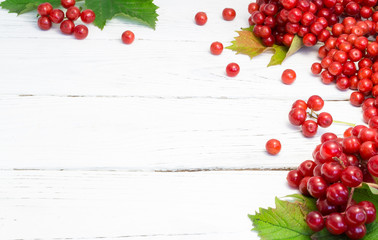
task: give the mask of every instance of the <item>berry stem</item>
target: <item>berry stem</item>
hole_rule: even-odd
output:
[[[342,121],[334,120],[333,119],[333,123],[345,124],[346,125],[351,126],[353,127],[357,125],[352,123]],[[319,114],[318,115],[315,111],[311,110],[311,112],[307,112],[308,115],[313,118],[316,119],[318,118]]]
[[[346,208],[347,210],[350,205],[353,198],[353,196],[355,188],[353,187],[352,186],[350,193],[347,203],[347,206]]]

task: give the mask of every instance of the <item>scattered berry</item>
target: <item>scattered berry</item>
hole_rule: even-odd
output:
[[[239,73],[240,69],[239,65],[236,63],[231,63],[227,65],[226,70],[227,76],[231,77],[235,77]]]
[[[296,74],[294,70],[290,69],[285,69],[287,70],[284,70],[282,74],[281,79],[284,84],[291,84],[295,81],[296,77]]]
[[[279,153],[281,149],[281,144],[279,140],[275,139],[271,139],[267,141],[265,147],[267,152],[272,155],[275,155]]]
[[[122,37],[121,37],[124,44],[129,44],[133,43],[133,42],[135,38],[135,36],[133,32],[128,30],[124,32],[123,31]]]
[[[198,12],[195,16],[195,20],[196,24],[201,26],[205,24],[206,24],[207,20],[207,16],[205,12]]]
[[[235,10],[231,8],[225,8],[222,13],[222,15],[224,19],[224,20],[229,21],[231,21],[235,18],[236,14]]]
[[[210,47],[210,52],[214,55],[220,55],[222,53],[223,49],[223,44],[219,42],[213,42]]]

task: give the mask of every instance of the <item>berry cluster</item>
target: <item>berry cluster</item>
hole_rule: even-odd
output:
[[[37,9],[40,16],[38,20],[38,25],[40,29],[44,30],[48,30],[52,27],[52,23],[60,24],[60,29],[62,33],[70,35],[74,34],[75,38],[80,40],[86,38],[88,34],[88,28],[84,25],[80,24],[75,26],[74,22],[80,18],[82,22],[88,24],[92,23],[95,19],[95,14],[92,10],[88,9],[81,12],[79,8],[75,6],[75,0],[61,0],[61,5],[67,9],[65,14],[61,9],[53,9],[52,5],[48,2],[40,4]]]
[[[317,132],[319,126],[325,128],[329,127],[333,123],[333,119],[330,113],[324,112],[318,114],[314,111],[319,111],[324,107],[324,102],[322,98],[317,95],[313,95],[306,102],[302,100],[297,100],[292,104],[292,108],[288,115],[289,120],[292,125],[301,127],[302,133],[305,137],[313,137]],[[316,121],[307,118],[308,115],[316,119]],[[311,112],[307,112],[307,109],[311,110]]]
[[[231,63],[226,66],[226,72],[227,76],[232,77],[233,77],[237,76],[240,71],[240,66],[236,63]],[[230,8],[225,8],[222,12],[222,16],[224,20],[228,21],[232,21],[236,16],[236,12],[234,9]],[[213,42],[210,46],[210,52],[214,55],[220,55],[223,51],[223,45],[221,42],[215,41],[217,42]],[[197,12],[194,18],[196,24],[201,26],[206,24],[207,20],[208,20],[207,15],[205,12]]]
[[[378,152],[376,147],[378,143],[377,132],[378,128],[369,128],[363,125],[359,125],[349,129],[344,134],[344,138],[338,138],[334,133],[324,133],[321,137],[321,144],[317,145],[312,155],[314,160],[307,160],[301,163],[298,168],[289,172],[287,176],[288,184],[292,187],[296,188],[304,195],[311,196],[317,199],[316,206],[318,211],[310,212],[307,216],[306,221],[309,227],[314,231],[321,231],[325,226],[330,233],[337,235],[345,233],[350,239],[361,239],[366,233],[366,229],[365,224],[373,223],[376,218],[376,208],[371,202],[363,201],[357,204],[353,199],[354,188],[359,187],[362,182],[374,182],[373,176],[378,177]]]
[[[372,7],[376,6],[377,0],[372,0],[356,1],[350,0],[346,1],[340,0],[259,0],[255,3],[249,3],[248,10],[251,15],[249,19],[249,24],[254,27],[254,34],[262,39],[264,46],[271,46],[274,44],[290,46],[295,35],[301,37],[305,46],[313,46],[318,42],[324,42],[329,38],[331,34],[326,28],[339,22],[340,17],[347,16],[358,18],[363,18],[367,19],[374,16],[375,13]]]

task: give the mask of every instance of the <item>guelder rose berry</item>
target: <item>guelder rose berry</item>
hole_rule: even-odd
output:
[[[222,53],[223,49],[223,44],[219,42],[213,42],[210,47],[210,52],[214,55],[220,55]]]
[[[282,74],[281,79],[284,84],[291,84],[295,81],[296,77],[296,74],[294,70],[290,69],[285,69],[287,70],[284,70]]]
[[[123,43],[128,44],[134,43],[133,42],[135,38],[135,36],[133,32],[128,30],[124,32],[123,33],[121,37],[123,42]]]
[[[236,63],[232,63],[228,64],[226,68],[226,72],[229,77],[234,77],[239,74],[240,69],[239,65]]]
[[[205,12],[198,12],[195,16],[195,20],[196,24],[201,26],[205,24],[206,24],[207,20],[207,16]]]
[[[281,144],[279,140],[275,139],[271,139],[267,141],[265,146],[266,148],[266,150],[269,154],[274,155],[278,154],[280,152],[281,148]]]

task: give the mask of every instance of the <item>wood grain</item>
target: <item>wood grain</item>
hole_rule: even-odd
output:
[[[257,239],[256,233],[250,232],[252,226],[247,216],[248,213],[253,213],[260,207],[274,206],[274,196],[284,196],[293,192],[283,180],[287,172],[274,171],[254,172],[208,172],[186,173],[160,173],[146,172],[102,171],[0,171],[0,218],[1,238],[9,240],[21,239],[25,240],[38,239],[42,240],[53,239],[163,239],[195,240],[210,239]],[[266,181],[270,186],[268,192],[265,184],[255,184]]]

